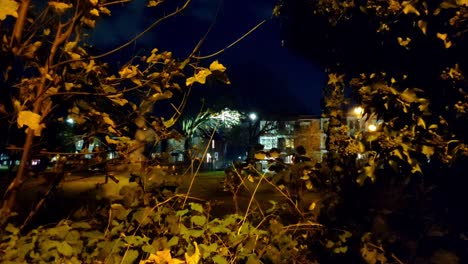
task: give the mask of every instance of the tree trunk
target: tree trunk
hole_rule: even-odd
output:
[[[29,129],[27,133],[26,139],[23,147],[23,151],[18,169],[16,176],[13,180],[9,185],[4,195],[3,200],[2,207],[0,211],[2,211],[3,215],[7,217],[12,213],[15,206],[19,189],[27,178],[25,173],[26,169],[27,162],[29,161],[29,157],[34,137],[34,130]]]

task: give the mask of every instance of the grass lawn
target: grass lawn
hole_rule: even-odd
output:
[[[218,171],[207,171],[199,172],[197,176],[201,177],[205,176],[212,177],[223,177],[225,176],[225,172],[221,170],[216,170]]]

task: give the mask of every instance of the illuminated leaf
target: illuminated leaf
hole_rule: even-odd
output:
[[[96,6],[98,4],[99,0],[88,0],[88,1],[92,6]]]
[[[336,254],[343,253],[343,254],[347,252],[348,247],[346,246],[342,246],[344,247],[338,247],[333,250],[334,253]]]
[[[422,20],[419,20],[417,23],[418,27],[420,28],[424,35],[425,33],[426,35],[427,29],[427,22]]]
[[[309,211],[313,211],[316,207],[316,202],[312,202],[308,208]]]
[[[81,20],[82,23],[91,28],[94,28],[96,23],[97,22],[93,19],[88,18],[86,17],[82,17]]]
[[[198,264],[200,262],[201,256],[201,255],[197,242],[193,242],[195,247],[195,251],[190,257],[188,253],[185,253],[185,258],[186,264]]]
[[[57,250],[60,254],[64,256],[69,257],[73,255],[73,249],[67,242],[63,241],[58,245]]]
[[[306,186],[307,190],[312,190],[313,189],[313,185],[311,181],[309,180],[310,181],[306,181]]]
[[[64,87],[65,85],[65,90],[68,91],[70,91],[74,86],[74,84],[73,83],[65,82]]]
[[[252,175],[248,175],[247,180],[248,178],[248,181],[253,183],[254,181],[254,177],[253,179]]]
[[[27,46],[24,51],[22,55],[28,58],[34,58],[35,54],[36,51],[42,46],[42,42],[38,41],[35,42]]]
[[[254,158],[258,160],[262,160],[266,159],[267,156],[266,153],[262,152],[258,152],[254,154]]]
[[[94,8],[95,9],[90,10],[89,13],[94,16],[98,17],[99,15],[99,11],[98,10]]]
[[[167,128],[168,128],[172,127],[175,123],[175,122],[174,118],[172,118],[168,120],[167,121],[163,119],[162,120],[163,125]]]
[[[433,154],[434,156],[435,150],[433,146],[423,145],[422,147],[422,151],[421,152],[429,159]]]
[[[120,97],[108,97],[109,99],[120,106],[123,106],[127,104],[128,102],[128,100],[119,96]]]
[[[195,215],[190,218],[190,220],[194,225],[201,226],[205,225],[207,221],[206,217],[202,215],[201,216],[199,215]]]
[[[67,10],[73,7],[73,5],[71,4],[61,3],[63,2],[50,1],[49,4],[49,6],[53,7],[54,9],[57,13],[61,14]]]
[[[0,21],[5,20],[8,15],[15,17],[18,17],[17,8],[18,10],[19,5],[16,1],[12,0],[0,0]]]
[[[170,99],[173,95],[174,94],[170,91],[167,90],[163,93],[156,93],[151,96],[151,99],[154,101],[152,102],[161,100]]]
[[[166,250],[157,251],[156,254],[150,254],[149,258],[145,261],[141,261],[140,263],[158,263],[177,264],[182,264],[186,262],[177,259],[173,259],[171,255],[170,249],[164,249]]]
[[[115,126],[115,123],[114,122],[109,116],[105,115],[103,117],[103,121],[107,124],[113,127]]]
[[[335,243],[333,241],[329,240],[327,240],[327,242],[325,246],[326,248],[330,248],[334,247]]]
[[[401,99],[406,102],[411,103],[415,102],[418,98],[415,93],[412,89],[405,89],[400,95]]]
[[[215,71],[224,72],[226,69],[226,67],[219,63],[218,60],[215,60],[215,61],[211,63],[209,67],[210,71]]]
[[[98,8],[100,9],[99,10],[101,14],[110,15],[111,13],[111,11],[107,8],[102,6]]]
[[[338,75],[334,73],[332,73],[328,75],[329,80],[328,81],[327,85],[337,85],[339,83],[343,82],[343,79],[344,75]]]
[[[446,33],[438,33],[436,34],[438,38],[442,40],[444,43],[445,48],[450,48],[452,44],[450,40],[448,38],[448,34]]]
[[[123,78],[132,78],[136,76],[139,72],[138,68],[138,64],[137,66],[131,65],[130,67],[126,67],[120,70],[119,73],[120,77]]]
[[[216,264],[227,264],[229,263],[223,256],[219,255],[215,255],[212,259],[212,261]],[[249,263],[249,261],[246,262]]]
[[[35,130],[39,129],[40,125],[41,117],[39,114],[34,113],[30,111],[20,111],[18,115],[17,124],[18,122],[18,127],[22,127],[25,125],[30,128],[34,130]]]
[[[199,71],[192,77],[189,77],[186,81],[186,85],[189,86],[196,82],[200,83],[201,84],[205,84],[206,80],[207,77],[213,73],[208,69],[203,69]]]
[[[410,1],[403,1],[402,5],[403,7],[403,13],[406,14],[414,14],[418,16],[420,15],[419,11],[412,5],[411,6]]]
[[[424,121],[420,116],[417,121],[417,125],[423,127],[425,129],[426,129],[426,125]]]
[[[404,39],[400,37],[397,38],[399,45],[400,45],[404,47],[407,47],[411,41],[412,40],[408,37],[407,37]]]
[[[161,3],[163,2],[161,1],[150,0],[147,5],[147,7],[155,7]]]
[[[204,210],[201,204],[197,203],[190,203],[191,209],[200,213],[203,213]]]
[[[68,42],[65,44],[64,51],[68,52],[72,52],[75,48],[77,46],[77,42],[75,41],[72,41]]]

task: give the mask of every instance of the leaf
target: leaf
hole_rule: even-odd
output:
[[[447,49],[451,47],[452,43],[451,42],[448,38],[448,34],[446,33],[437,33],[437,38],[441,39],[444,43],[445,48],[447,48]]]
[[[435,150],[433,146],[423,145],[422,147],[422,151],[421,152],[429,159],[433,154],[434,156]]]
[[[122,205],[118,203],[115,203],[111,205],[111,211],[115,218],[119,220],[125,220],[130,212],[132,210],[128,209],[127,209]]]
[[[183,209],[185,210],[181,210],[177,211],[175,215],[178,216],[183,216],[189,212],[189,210],[187,209]]]
[[[248,178],[248,181],[253,183],[254,181],[254,177],[253,179],[252,175],[248,175],[247,180]]]
[[[219,255],[215,255],[212,259],[214,263],[219,264],[228,264],[228,262],[223,256]]]
[[[135,263],[139,255],[138,251],[134,249],[130,249],[124,254],[124,258],[122,259],[120,263],[123,264],[130,264]]]
[[[0,21],[1,21],[5,20],[8,15],[11,16],[16,17],[14,18],[18,17],[17,8],[18,10],[19,5],[16,1],[12,0],[0,0]]]
[[[197,203],[192,203],[194,202],[190,203],[191,209],[200,213],[203,213],[204,210],[203,209],[202,205],[201,205]]]
[[[198,264],[201,258],[201,255],[197,242],[193,242],[195,247],[195,251],[190,257],[187,252],[186,254],[185,252],[185,258],[186,264]]]
[[[26,125],[29,128],[34,130],[34,135],[36,136],[40,136],[42,130],[45,126],[44,124],[40,124],[41,116],[38,114],[34,113],[30,111],[20,111],[18,115],[17,124],[18,122],[18,127],[20,128]]]
[[[133,65],[129,66],[131,67],[126,67],[120,70],[119,73],[120,77],[125,79],[129,79],[135,77],[138,73],[139,75],[138,64],[137,66]]]
[[[424,35],[425,34],[426,36],[427,28],[427,21],[419,20],[417,23],[418,27],[420,28]]]
[[[424,121],[420,116],[417,121],[417,125],[425,129],[426,129],[426,125]]]
[[[178,236],[174,236],[167,242],[167,246],[170,247],[178,245],[179,241],[179,237]]]
[[[161,3],[163,2],[161,1],[150,0],[147,5],[147,7],[155,7]]]
[[[156,93],[151,96],[152,103],[153,102],[161,100],[170,99],[173,95],[174,94],[170,91],[167,90],[163,92],[165,93]]]
[[[309,211],[313,211],[316,207],[316,202],[312,202],[308,208]]]
[[[206,80],[207,77],[213,73],[208,69],[203,69],[199,71],[192,77],[189,77],[186,81],[186,85],[189,86],[196,82],[200,83],[201,84],[205,84]]]
[[[397,38],[399,45],[400,45],[404,47],[407,47],[411,41],[412,40],[408,37],[407,37],[404,39],[400,37]]]
[[[168,128],[172,127],[175,123],[176,122],[174,118],[172,118],[168,120],[167,121],[162,118],[162,122],[165,127]]]
[[[206,224],[207,220],[205,216],[201,216],[195,215],[190,218],[190,221],[194,224],[198,226],[202,226]]]
[[[71,225],[72,228],[75,229],[91,229],[91,225],[89,223],[85,222],[73,222]]]
[[[327,242],[325,246],[326,248],[330,248],[334,247],[335,243],[333,241],[329,240],[327,240]]]
[[[6,231],[14,235],[18,234],[20,230],[18,230],[20,229],[16,227],[10,223],[8,223],[7,227],[6,225],[5,231]]]
[[[218,60],[216,60],[210,64],[209,69],[209,70],[213,72],[214,71],[224,72],[226,69],[226,67],[218,62]]]
[[[209,245],[201,244],[199,245],[203,254],[203,259],[205,259],[211,255],[211,253],[216,252],[217,252],[218,248],[218,244],[217,243],[213,243]]]
[[[90,9],[89,14],[96,17],[99,17],[99,11],[98,10],[94,8],[94,9],[91,10]]]
[[[418,16],[420,15],[419,11],[412,5],[411,6],[410,1],[403,1],[402,6],[403,6],[403,10],[402,10],[404,14],[414,14]]]
[[[73,249],[67,242],[63,241],[58,245],[57,250],[59,253],[67,257],[69,257],[73,255]]]
[[[49,4],[49,6],[53,7],[56,12],[60,14],[64,13],[67,10],[73,7],[73,5],[71,4],[61,3],[63,2],[50,1]]]
[[[70,91],[74,86],[74,84],[69,82],[65,82],[64,87],[65,85],[65,90],[68,91]]]
[[[127,104],[128,102],[128,100],[124,98],[121,97],[121,93],[118,97],[110,96],[108,96],[108,100],[109,99],[113,102],[120,106],[123,106]]]
[[[400,95],[401,99],[406,102],[411,103],[415,102],[418,98],[415,92],[411,89],[406,88]]]
[[[306,189],[309,190],[309,191],[313,189],[314,187],[311,181],[309,180],[308,179],[305,183],[306,185]]]
[[[343,254],[347,252],[348,247],[346,246],[342,246],[344,247],[338,247],[333,250],[334,253],[336,254],[343,253]]]

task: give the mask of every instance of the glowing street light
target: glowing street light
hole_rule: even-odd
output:
[[[363,108],[359,106],[360,107],[355,107],[353,111],[356,115],[360,117],[364,113],[364,109]]]
[[[250,112],[249,117],[252,121],[255,121],[257,119],[257,115],[255,113],[251,113]]]
[[[68,124],[73,125],[74,124],[74,120],[71,118],[67,118],[66,121]]]
[[[371,124],[368,126],[368,130],[371,132],[375,132],[377,130],[377,126],[373,124]]]

